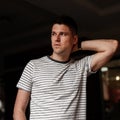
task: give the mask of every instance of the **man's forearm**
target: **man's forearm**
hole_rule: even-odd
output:
[[[98,52],[102,52],[108,50],[110,50],[114,52],[114,50],[115,52],[117,47],[118,41],[117,40],[105,39],[99,39],[95,40],[90,40],[81,42],[81,48],[79,49],[86,50],[90,50]]]

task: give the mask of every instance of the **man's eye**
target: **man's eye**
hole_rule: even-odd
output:
[[[61,36],[66,36],[66,33],[62,33],[64,32],[60,33]]]
[[[55,34],[56,33],[51,33],[51,36],[54,36]]]

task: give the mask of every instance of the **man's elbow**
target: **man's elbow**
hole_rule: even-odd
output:
[[[13,113],[13,120],[27,120],[25,119],[21,119],[22,113],[21,111],[17,109],[18,110],[14,110]]]
[[[17,112],[15,109],[13,112],[13,120],[17,120],[17,115],[18,117]]]
[[[110,50],[111,48],[111,51],[113,54],[118,50],[119,44],[118,40],[112,40],[111,43],[112,41],[111,45]]]
[[[16,120],[16,115],[14,111],[13,114],[13,120]]]

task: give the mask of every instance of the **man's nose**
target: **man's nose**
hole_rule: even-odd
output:
[[[60,41],[60,37],[59,33],[56,37],[56,40],[59,41]]]

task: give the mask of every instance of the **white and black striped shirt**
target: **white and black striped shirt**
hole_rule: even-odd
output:
[[[31,60],[26,66],[17,85],[17,87],[31,92],[30,107],[30,120],[86,120],[86,84],[87,76],[92,73],[91,69],[90,68],[90,64],[93,56],[89,56],[76,61],[72,60],[65,62],[59,62],[52,59],[48,56],[45,56],[39,59]]]

